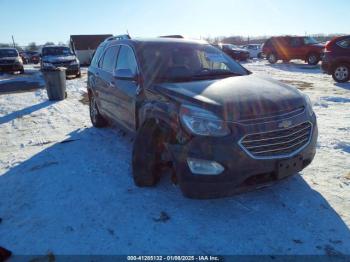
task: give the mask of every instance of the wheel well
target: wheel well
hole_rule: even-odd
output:
[[[336,67],[340,65],[340,64],[344,64],[348,66],[350,70],[350,63],[346,61],[337,61],[337,62],[333,64],[332,69],[332,71],[336,69]]]

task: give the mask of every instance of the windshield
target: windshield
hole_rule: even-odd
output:
[[[210,79],[222,78],[231,76],[244,75],[248,74],[248,71],[228,56],[218,49],[210,45],[196,44],[148,43],[139,47],[139,55],[141,60],[141,64],[143,72],[150,81],[188,81]]]
[[[311,37],[304,37],[304,43],[307,45],[314,44],[318,44],[318,42],[315,38]]]
[[[18,54],[17,50],[13,49],[0,49],[0,57],[17,57],[18,55]]]
[[[67,47],[46,47],[42,49],[42,55],[45,56],[49,55],[58,56],[63,55],[61,56],[73,55],[72,51]]]

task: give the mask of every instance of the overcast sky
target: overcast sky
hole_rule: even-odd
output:
[[[168,34],[182,34],[193,38],[237,35],[252,36],[288,34],[342,33],[350,34],[350,0],[221,0],[217,1],[211,0],[92,0],[28,0],[22,1],[0,0],[0,43],[11,43],[11,35],[15,36],[15,40],[19,45],[24,45],[34,41],[39,45],[49,41],[56,43],[60,41],[67,42],[71,34],[123,34],[128,30],[131,36],[150,37]]]

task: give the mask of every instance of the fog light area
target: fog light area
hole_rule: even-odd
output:
[[[224,170],[224,167],[220,164],[214,161],[202,160],[203,159],[188,158],[187,161],[189,167],[192,173],[198,175],[217,175],[221,174]]]

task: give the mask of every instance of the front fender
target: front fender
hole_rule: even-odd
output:
[[[162,121],[174,130],[176,130],[179,128],[179,124],[178,111],[179,111],[178,106],[172,103],[167,102],[163,101],[152,101],[144,104],[140,107],[138,115],[138,128],[142,126],[145,122],[151,119],[153,119],[157,121]]]

